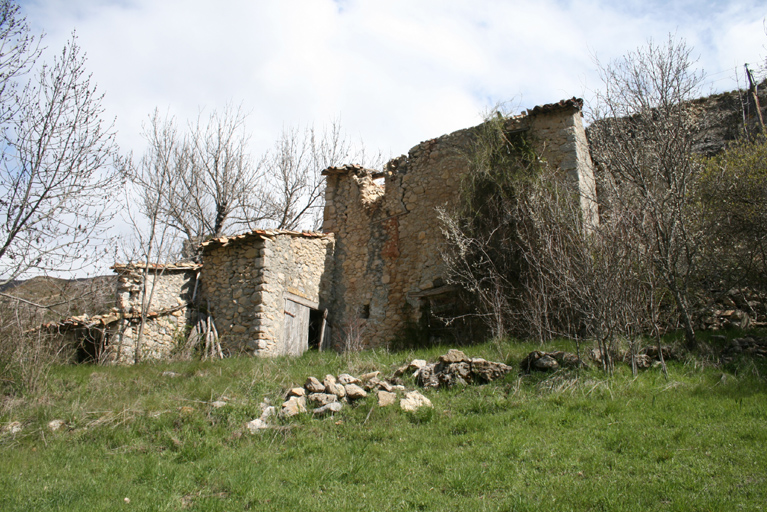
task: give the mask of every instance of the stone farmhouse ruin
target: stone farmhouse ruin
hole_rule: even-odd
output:
[[[182,342],[198,306],[211,314],[225,351],[250,353],[261,356],[299,355],[310,347],[327,348],[345,340],[369,347],[384,345],[457,293],[455,287],[448,284],[441,254],[443,239],[437,208],[456,202],[462,177],[469,171],[468,155],[479,126],[423,142],[377,171],[352,164],[321,171],[326,178],[326,202],[322,233],[257,230],[247,233],[213,239],[201,244],[202,264],[185,263],[153,267],[148,286],[155,289],[142,338],[142,359],[168,357]],[[594,173],[582,119],[582,101],[575,98],[534,108],[504,121],[507,132],[528,132],[538,154],[566,174],[581,193],[584,215],[596,216]],[[103,357],[108,361],[127,363],[134,361],[140,306],[142,269],[133,265],[114,265],[118,277],[117,302],[112,314],[104,319]]]
[[[204,315],[213,319],[225,352],[265,356],[298,355],[310,348],[328,348],[353,343],[353,348],[383,346],[414,327],[433,329],[430,314],[451,311],[461,291],[448,283],[441,253],[445,244],[437,209],[456,203],[463,178],[470,172],[470,157],[482,124],[420,143],[378,171],[351,164],[322,170],[326,180],[324,220],[321,233],[260,230],[209,240],[201,244],[202,262],[151,266],[146,288],[153,291],[140,346],[141,359],[165,358],[182,350],[191,325]],[[575,98],[537,107],[502,120],[506,134],[524,133],[538,156],[563,173],[580,194],[582,215],[597,220],[594,168],[582,119],[582,100]],[[113,268],[117,275],[116,302],[110,313],[93,317],[74,317],[48,326],[63,332],[79,346],[80,356],[118,363],[132,363],[136,358],[144,269],[134,264],[116,264]],[[692,101],[703,129],[694,152],[710,155],[718,152],[756,118],[753,112],[743,110],[744,96],[738,90]],[[767,85],[761,84],[760,102],[767,105]]]

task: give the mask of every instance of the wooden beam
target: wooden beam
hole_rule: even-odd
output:
[[[311,309],[318,310],[319,308],[319,303],[300,296],[287,291],[284,294],[284,298],[291,301],[296,303],[307,307]]]
[[[417,299],[423,298],[456,292],[460,290],[460,287],[456,285],[445,285],[439,287],[419,292],[409,292],[408,295],[409,297]]]

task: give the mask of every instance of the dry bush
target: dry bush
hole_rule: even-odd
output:
[[[365,348],[363,336],[364,322],[359,318],[355,316],[347,321],[340,327],[340,331],[336,336],[336,346],[339,351],[343,353],[353,353],[360,352]]]
[[[659,44],[653,42],[599,68],[604,88],[598,93],[590,133],[592,156],[598,165],[601,177],[600,200],[603,209],[629,219],[635,243],[652,262],[656,289],[665,288],[674,302],[689,348],[696,344],[690,301],[699,258],[700,234],[695,228],[692,190],[700,172],[700,165],[692,156],[694,146],[703,127],[695,114],[692,100],[697,97],[703,74],[695,70],[690,47],[670,36],[667,42]]]
[[[0,299],[0,389],[4,393],[14,394],[35,393],[43,387],[51,364],[75,361],[79,346],[75,333],[41,328],[44,323],[55,322],[67,317],[86,314],[91,315],[106,312],[114,303],[114,276],[104,276],[91,279],[66,280],[44,277],[38,277],[4,287]]]
[[[5,302],[0,307],[0,390],[4,394],[35,394],[45,385],[49,369],[60,353],[61,347],[58,338],[42,330],[30,331],[33,325],[39,325],[43,315],[39,308],[27,305]]]

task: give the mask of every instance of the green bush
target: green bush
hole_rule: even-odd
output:
[[[702,279],[709,281],[721,280],[725,286],[751,286],[761,289],[767,288],[767,141],[763,136],[752,140],[745,140],[734,144],[718,155],[704,161],[703,171],[697,184],[697,201],[693,208],[699,209],[701,226],[704,239],[700,247],[704,262]]]

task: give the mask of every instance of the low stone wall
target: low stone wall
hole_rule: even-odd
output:
[[[334,244],[332,235],[283,231],[258,231],[242,235],[211,240],[203,244],[203,267],[201,277],[204,300],[208,302],[222,341],[222,347],[229,352],[248,352],[259,355],[272,356],[285,354],[284,335],[285,295],[290,294],[318,304],[321,309],[327,307],[331,288],[329,280],[333,263],[332,257]]]

